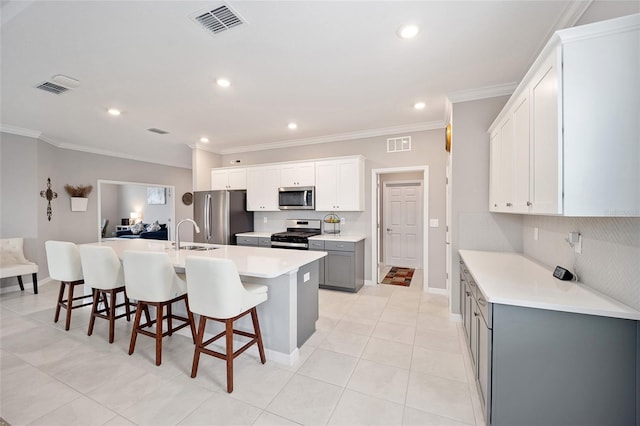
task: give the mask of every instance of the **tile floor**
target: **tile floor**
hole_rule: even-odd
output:
[[[265,365],[259,363],[257,351],[249,351],[236,359],[234,392],[230,395],[225,392],[225,367],[223,361],[202,355],[197,379],[189,378],[194,346],[188,337],[177,335],[164,339],[163,362],[159,368],[154,365],[154,340],[139,336],[135,354],[127,356],[131,325],[124,320],[117,321],[115,343],[108,345],[106,321],[97,320],[93,336],[86,336],[89,309],[74,310],[70,332],[64,332],[64,320],[52,323],[58,283],[43,284],[39,295],[17,291],[0,295],[0,417],[12,425],[296,425],[483,425],[482,414],[460,325],[449,318],[446,296],[422,292],[422,271],[418,271],[410,287],[387,285],[365,286],[356,294],[320,290],[320,316],[316,332],[300,349],[300,360],[296,365],[287,366],[268,361]]]

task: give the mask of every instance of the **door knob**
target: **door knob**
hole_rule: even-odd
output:
[[[390,228],[385,229],[389,232],[390,232],[393,230]]]

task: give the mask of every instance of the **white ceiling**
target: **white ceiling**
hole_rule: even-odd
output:
[[[191,145],[223,154],[253,149],[445,127],[449,114],[448,98],[464,99],[485,94],[506,94],[520,80],[554,29],[572,25],[590,2],[556,1],[386,1],[313,2],[303,1],[232,1],[226,2],[248,23],[213,36],[189,18],[198,11],[214,9],[223,2],[161,1],[2,1],[1,41],[1,98],[0,122],[3,131],[35,136],[59,146],[191,168]],[[33,88],[59,73],[80,80],[80,87],[58,96]],[[397,28],[406,23],[417,23],[422,30],[413,41],[396,37]],[[216,77],[227,77],[233,84],[226,90],[215,85]],[[121,117],[112,117],[105,112],[110,106],[123,110]],[[154,127],[170,132],[161,136],[145,130]],[[419,111],[412,107],[416,101],[425,101],[426,109]],[[286,127],[291,120],[299,125],[294,132]],[[209,144],[197,142],[201,136],[209,136]]]

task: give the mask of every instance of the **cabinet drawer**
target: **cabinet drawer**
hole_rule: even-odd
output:
[[[324,243],[325,250],[330,251],[351,251],[351,252],[355,251],[355,243],[351,242],[333,241],[325,241]]]
[[[482,293],[478,288],[477,293],[477,304],[481,315],[488,329],[492,329],[492,304],[486,301],[486,299]],[[476,288],[477,290],[477,285]]]
[[[253,237],[239,236],[241,237],[237,237],[237,245],[241,245],[258,246],[259,244],[259,238],[257,237]]]
[[[309,249],[312,250],[325,250],[325,241],[319,240],[309,240]]]
[[[259,246],[262,247],[270,247],[271,245],[271,241],[270,237],[260,237],[259,240]]]

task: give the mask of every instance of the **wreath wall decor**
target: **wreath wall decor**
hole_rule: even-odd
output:
[[[58,198],[58,194],[51,189],[51,179],[47,178],[46,190],[40,191],[40,196],[48,201],[47,206],[46,214],[47,214],[48,221],[52,221],[51,220],[52,213],[51,200]]]

